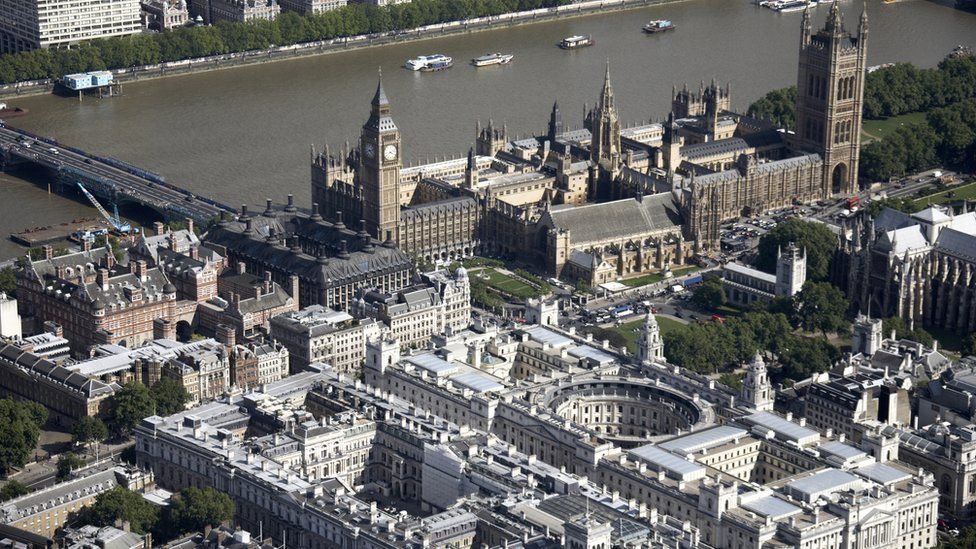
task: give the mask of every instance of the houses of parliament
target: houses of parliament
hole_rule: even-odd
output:
[[[730,111],[731,87],[702,83],[697,90],[675,89],[666,122],[622,128],[616,110],[609,63],[598,100],[585,117],[582,130],[566,130],[558,104],[553,105],[546,130],[540,136],[510,140],[504,125],[478,125],[476,144],[466,157],[404,168],[402,139],[380,79],[357,146],[337,151],[311,149],[311,191],[314,213],[348,226],[361,226],[379,241],[392,242],[415,260],[428,262],[481,254],[509,255],[542,266],[549,276],[595,285],[680,265],[718,250],[720,223],[782,207],[856,192],[858,157],[868,32],[867,12],[862,13],[855,34],[849,30],[835,2],[823,27],[814,31],[808,11],[802,18],[797,81],[796,128],[788,131],[761,120]]]

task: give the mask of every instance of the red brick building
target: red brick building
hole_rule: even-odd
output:
[[[187,310],[177,299],[177,289],[159,268],[148,266],[145,260],[132,261],[127,265],[117,264],[111,248],[107,247],[53,257],[51,246],[44,246],[44,259],[26,262],[16,272],[19,311],[22,317],[33,320],[36,327],[47,320],[59,324],[75,352],[83,352],[92,346],[109,343],[129,347],[138,346],[153,338],[153,321],[159,317],[176,323],[179,315]]]

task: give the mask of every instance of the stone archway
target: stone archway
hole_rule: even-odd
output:
[[[849,170],[845,163],[839,163],[832,169],[831,180],[831,189],[833,194],[838,194],[845,191],[848,187]]]

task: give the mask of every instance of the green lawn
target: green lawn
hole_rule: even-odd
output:
[[[519,298],[535,297],[539,292],[531,286],[517,279],[490,268],[486,268],[478,271],[475,275],[481,278],[490,286],[506,294]]]
[[[636,287],[659,282],[665,279],[661,273],[654,273],[634,278],[622,280],[621,283],[631,287]],[[688,266],[672,270],[674,277],[678,277],[684,275],[700,270],[700,267],[696,266]]]
[[[615,327],[607,328],[607,331],[616,332],[620,334],[626,341],[626,346],[629,352],[633,353],[636,352],[636,340],[643,322],[643,318],[627,322]],[[663,335],[676,330],[684,329],[684,324],[671,318],[655,315],[663,337]]]
[[[972,183],[963,185],[938,193],[920,198],[915,201],[916,205],[924,207],[930,204],[938,204],[965,199],[972,199],[976,198],[976,183]]]
[[[879,120],[863,120],[862,132],[868,140],[881,139],[901,126],[917,122],[921,122],[925,120],[926,113],[920,112],[915,112]]]

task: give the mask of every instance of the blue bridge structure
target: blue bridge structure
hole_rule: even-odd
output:
[[[234,208],[207,198],[199,197],[188,191],[167,182],[160,176],[113,158],[100,157],[29,132],[7,126],[0,122],[0,171],[22,164],[30,164],[47,169],[52,176],[51,187],[60,192],[77,189],[79,183],[104,202],[121,207],[133,204],[155,211],[166,221],[181,221],[189,218],[204,226],[224,213],[235,214]]]

